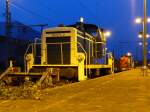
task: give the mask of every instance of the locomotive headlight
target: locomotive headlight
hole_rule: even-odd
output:
[[[111,32],[109,31],[107,31],[103,34],[107,37],[110,37],[111,36]]]
[[[131,56],[132,55],[129,51],[127,54],[127,56]]]
[[[85,59],[85,55],[82,53],[78,53],[78,61],[80,62]]]
[[[84,22],[84,18],[82,17],[80,17],[80,22],[83,23]]]

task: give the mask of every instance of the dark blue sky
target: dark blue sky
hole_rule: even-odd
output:
[[[81,16],[85,18],[85,21],[89,23],[93,23],[112,31],[112,35],[108,40],[108,47],[110,51],[112,51],[114,47],[116,54],[117,52],[118,54],[120,49],[122,51],[120,53],[124,53],[128,51],[136,53],[136,49],[137,49],[135,41],[138,41],[137,33],[141,30],[142,30],[142,26],[141,25],[137,25],[134,23],[134,19],[138,16],[142,16],[143,8],[143,0],[10,0],[11,2],[11,7],[12,19],[15,20],[22,22],[27,25],[34,24],[48,23],[50,27],[51,26],[55,26],[61,23],[68,24],[72,24],[78,20]],[[5,0],[0,0],[0,21],[4,21],[5,18],[1,14],[5,12]],[[150,17],[150,8],[149,3],[150,5],[150,0],[147,0],[147,15],[149,15]],[[125,41],[130,42],[123,45],[118,43],[121,41]],[[140,48],[138,48],[139,52]],[[119,54],[117,55],[121,55],[123,54]],[[149,24],[148,27],[150,26]]]

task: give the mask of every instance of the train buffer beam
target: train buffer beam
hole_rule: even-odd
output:
[[[32,73],[20,72],[13,72],[15,73],[11,72],[13,73],[8,73],[9,78],[10,77],[11,77],[15,76],[13,77],[18,76],[22,77],[29,76],[42,76],[42,73]]]

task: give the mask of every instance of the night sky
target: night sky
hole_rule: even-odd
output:
[[[138,46],[138,42],[135,42],[141,40],[137,38],[138,32],[142,30],[142,25],[138,25],[134,23],[134,19],[137,17],[142,17],[143,9],[143,0],[9,0],[11,1],[11,5],[12,21],[16,20],[21,22],[27,25],[36,24],[43,24],[47,23],[50,27],[55,26],[62,23],[67,24],[72,24],[79,20],[81,16],[85,18],[85,22],[90,23],[96,24],[100,27],[102,27],[111,31],[112,32],[112,36],[108,38],[108,43],[107,43],[109,52],[110,51],[114,51],[117,57],[118,56],[122,55],[127,52],[133,52],[133,56],[137,54],[141,57],[141,46]],[[5,0],[0,0],[0,21],[4,21],[6,17],[2,16],[5,11]],[[147,0],[147,16],[150,16],[150,0]],[[150,34],[150,30],[148,29],[148,30]],[[150,27],[150,25],[147,26]]]

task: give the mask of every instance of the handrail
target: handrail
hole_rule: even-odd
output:
[[[25,73],[27,73],[26,61],[26,57],[28,52],[31,46],[32,48],[33,44],[32,42],[31,44],[29,44],[24,55],[24,65]]]
[[[96,44],[104,44],[105,46],[106,42],[96,42]]]
[[[85,55],[86,59],[85,60],[86,67],[85,65],[86,73],[86,77],[87,75],[87,54],[86,50],[85,50],[80,42],[58,42],[54,43],[47,43],[47,45],[52,44],[50,45],[54,44],[52,45],[60,44],[62,47],[63,45],[64,44],[77,43],[78,46],[79,44],[79,46],[83,51]],[[34,49],[33,45],[36,46],[38,44],[42,44],[40,43],[33,43],[29,44],[27,49],[26,50],[25,54],[24,55],[24,65],[25,73],[27,73],[26,62],[26,60],[25,59],[28,52],[31,47],[32,49],[32,53],[34,53],[33,48],[35,51],[35,47]],[[61,50],[61,57],[63,53],[63,50]],[[63,63],[63,60],[61,60],[62,61]],[[62,59],[62,57],[60,58]],[[35,55],[34,56],[35,58]]]
[[[77,44],[79,44],[81,48],[84,52],[86,56],[86,61],[85,59],[86,63],[85,61],[86,65],[85,67],[86,69],[86,77],[87,75],[87,53],[84,48],[80,42],[77,42]]]
[[[0,76],[0,80],[2,80],[7,74],[8,73],[10,72],[10,67],[8,67]]]
[[[42,40],[39,38],[35,38],[34,41],[34,58],[36,55],[36,47],[38,39],[40,41]]]

